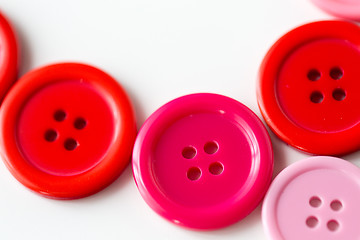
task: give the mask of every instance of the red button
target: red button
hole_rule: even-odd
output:
[[[16,84],[5,99],[1,111],[0,120],[2,151],[5,158],[5,162],[12,174],[23,184],[29,188],[46,196],[56,198],[77,198],[86,196],[96,192],[105,187],[118,177],[129,161],[136,132],[133,110],[124,90],[107,74],[90,66],[72,63],[64,63],[41,68],[27,74]]]
[[[342,21],[325,21],[307,24],[288,33],[275,43],[264,59],[260,71],[260,79],[258,87],[258,102],[262,113],[268,125],[282,140],[297,148],[310,153],[329,155],[336,155],[348,153],[359,149],[360,145],[358,139],[360,135],[360,112],[356,110],[360,103],[360,80],[360,28],[354,24]]]
[[[9,23],[4,16],[0,12],[0,102],[2,101],[5,95],[11,86],[15,81],[17,76],[18,62],[18,52],[16,39],[14,33]]]

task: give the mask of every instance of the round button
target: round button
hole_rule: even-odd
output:
[[[312,0],[312,2],[320,8],[329,13],[339,17],[356,20],[360,20],[360,2],[357,0]]]
[[[272,146],[267,132],[263,125],[254,113],[241,103],[221,95],[203,93],[184,96],[167,103],[150,116],[144,124],[136,139],[133,154],[133,168],[135,181],[143,198],[153,210],[172,222],[186,227],[200,229],[212,229],[227,226],[247,216],[259,203],[263,197],[271,180],[273,164]]]
[[[360,230],[356,223],[360,220],[360,169],[354,165],[341,159],[332,157],[312,157],[296,163],[288,167],[277,176],[271,185],[268,192],[265,197],[262,210],[262,218],[265,231],[269,238],[275,240],[285,240],[290,239],[294,240],[313,239],[360,239]]]
[[[360,62],[360,28],[356,25],[348,22],[338,21],[323,21],[304,25],[288,33],[275,43],[264,59],[261,67],[257,94],[259,106],[265,120],[272,130],[283,140],[293,146],[306,152],[325,155],[338,155],[348,153],[359,149],[360,144],[357,140],[360,136],[360,113],[355,110],[360,103],[360,83],[358,79],[360,72],[358,66]]]
[[[18,64],[18,51],[16,38],[13,31],[11,26],[4,16],[0,13],[0,103],[11,86],[16,80],[17,76]]]
[[[82,197],[95,193],[108,185],[117,178],[130,160],[132,149],[136,134],[136,129],[133,111],[129,100],[125,92],[114,79],[105,73],[91,66],[73,63],[62,63],[41,68],[28,73],[17,82],[6,97],[3,103],[0,116],[0,126],[1,150],[4,156],[5,163],[13,175],[25,186],[48,197],[64,199]]]

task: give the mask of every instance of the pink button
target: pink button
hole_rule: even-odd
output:
[[[270,183],[273,166],[272,146],[267,132],[262,123],[254,113],[241,103],[224,96],[213,94],[194,94],[178,98],[166,104],[152,114],[144,124],[138,135],[133,152],[133,165],[134,177],[141,194],[150,207],[165,218],[177,224],[191,228],[204,229],[210,229],[223,227],[233,223],[247,216],[259,203],[263,197]]]
[[[262,212],[263,223],[269,239],[278,240],[308,240],[317,239],[335,240],[360,239],[360,229],[358,225],[360,218],[360,169],[354,165],[341,159],[332,157],[311,157],[311,158],[295,163],[284,170],[276,177],[269,189],[264,201]]]
[[[358,0],[312,0],[318,7],[331,14],[344,18],[356,20],[360,20],[360,1]]]

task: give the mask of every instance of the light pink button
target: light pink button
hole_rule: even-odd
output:
[[[331,14],[344,18],[355,20],[360,20],[360,1],[358,0],[312,0],[318,7]]]
[[[213,94],[193,94],[176,99],[163,106],[150,116],[144,124],[138,135],[133,152],[133,168],[135,180],[142,196],[151,208],[170,221],[183,226],[200,229],[210,229],[223,227],[233,223],[243,218],[253,211],[262,199],[270,183],[273,166],[273,160],[271,143],[267,132],[262,123],[254,113],[241,103],[224,96]]]
[[[311,157],[311,158],[295,163],[284,170],[277,176],[271,185],[264,201],[262,212],[263,224],[269,239],[276,240],[343,240],[360,239],[360,230],[359,226],[360,216],[360,169],[354,165],[341,159],[332,157]]]

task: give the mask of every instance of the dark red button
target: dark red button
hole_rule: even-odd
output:
[[[258,87],[258,102],[262,113],[268,125],[282,140],[297,148],[310,153],[329,155],[338,155],[348,153],[359,149],[360,145],[358,139],[360,135],[360,113],[357,109],[360,103],[360,80],[360,28],[354,24],[342,21],[325,21],[307,24],[288,33],[275,43],[264,59],[260,71],[260,79]]]
[[[4,16],[0,12],[0,103],[11,86],[15,81],[17,76],[18,64],[18,53],[17,42],[12,28],[9,23]]]
[[[119,86],[115,80],[105,73],[90,66],[72,63],[64,63],[45,67],[29,73],[20,79],[5,99],[1,110],[0,121],[2,150],[6,164],[12,173],[22,184],[35,191],[47,196],[57,198],[78,198],[94,193],[105,187],[118,177],[129,161],[136,132],[134,116],[130,102],[124,90]]]

